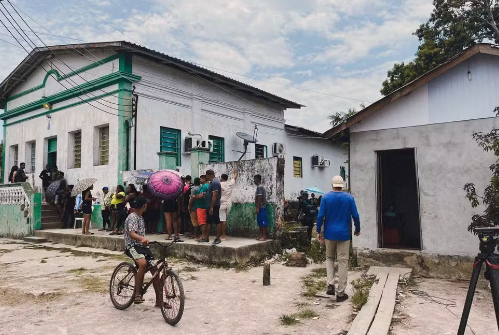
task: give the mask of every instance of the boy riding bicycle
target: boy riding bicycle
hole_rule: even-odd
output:
[[[157,270],[157,268],[154,264],[154,257],[149,247],[149,241],[145,236],[145,222],[142,216],[146,209],[146,198],[139,196],[133,200],[131,205],[135,209],[133,213],[129,214],[124,225],[125,254],[134,260],[138,268],[137,274],[135,278],[135,293],[134,303],[139,304],[145,301],[142,296],[142,288],[145,274],[148,268],[153,276]],[[161,307],[161,303],[162,299],[159,284],[159,276],[153,277],[153,285],[156,295],[156,307]],[[168,308],[168,307],[165,302],[165,307]]]

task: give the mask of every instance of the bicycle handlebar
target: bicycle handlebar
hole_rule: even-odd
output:
[[[176,242],[178,241],[174,240],[168,244],[166,244],[166,245],[157,241],[150,241],[149,244],[154,244],[158,245],[163,248],[166,249],[171,246],[175,243],[178,243]]]

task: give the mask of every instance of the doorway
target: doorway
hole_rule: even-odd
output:
[[[47,164],[52,168],[56,166],[57,164],[57,138],[49,138],[47,142]]]
[[[377,152],[378,164],[378,189],[377,193],[378,209],[378,232],[379,243],[380,247],[385,248],[421,249],[421,234],[419,208],[419,197],[415,153],[415,149],[401,149],[397,150],[381,151]]]

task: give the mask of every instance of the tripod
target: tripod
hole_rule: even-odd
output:
[[[477,233],[480,241],[479,252],[474,261],[472,275],[458,331],[457,335],[464,335],[472,303],[481,269],[484,262],[486,266],[484,277],[489,281],[491,288],[493,301],[497,324],[499,329],[499,255],[494,252],[498,242],[496,237],[499,233],[499,227],[488,227],[486,228],[475,228],[474,232]]]

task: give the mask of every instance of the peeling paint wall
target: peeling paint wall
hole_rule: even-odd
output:
[[[284,173],[285,161],[281,158],[269,158],[236,162],[232,162],[208,164],[199,166],[199,173],[203,174],[210,169],[214,170],[217,177],[224,173],[231,178],[235,169],[238,169],[238,178],[232,194],[233,207],[227,219],[228,233],[233,236],[250,237],[256,236],[258,232],[258,227],[256,222],[255,207],[255,197],[256,187],[253,182],[254,175],[258,174],[262,175],[262,185],[266,188],[267,193],[269,228],[270,232],[278,235],[282,226],[283,220],[284,182]]]
[[[34,230],[41,228],[41,193],[35,193],[29,183],[20,183],[18,184],[10,184],[0,185],[0,188],[17,187],[22,186],[30,201],[30,205],[27,209],[22,205],[5,204],[5,199],[0,199],[0,236],[17,237],[21,237],[33,235]]]

